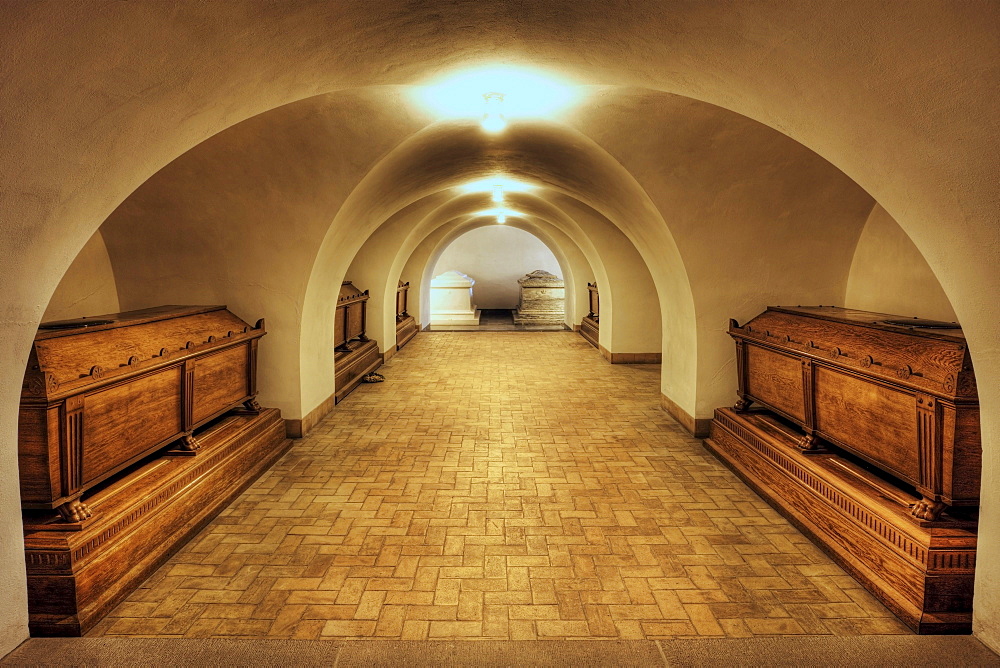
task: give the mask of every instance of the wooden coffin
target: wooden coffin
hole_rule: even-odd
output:
[[[600,348],[599,339],[599,296],[597,284],[596,283],[588,283],[589,302],[589,313],[581,320],[580,332],[583,337],[596,348]]]
[[[807,454],[797,447],[802,435],[799,429],[768,411],[756,410],[739,413],[725,407],[716,411],[705,446],[792,522],[812,537],[845,569],[917,633],[947,634],[971,632],[971,626],[977,543],[976,522],[952,519],[937,521],[916,520],[909,509],[921,496],[893,485],[862,466],[832,452]]]
[[[733,320],[728,333],[736,340],[739,392],[738,413],[755,402],[797,424],[804,431],[798,447],[807,452],[822,452],[825,442],[837,446],[916,489],[921,498],[911,508],[914,518],[933,521],[948,508],[978,506],[981,462],[978,395],[968,348],[959,325],[840,308],[821,307],[771,307],[741,327]]]
[[[200,446],[192,431],[242,403],[250,410],[260,410],[255,399],[257,342],[265,333],[263,319],[252,327],[221,306],[165,306],[144,310],[52,323],[43,323],[33,345],[23,383],[20,406],[18,448],[22,507],[26,509],[57,509],[66,522],[79,522],[91,516],[91,510],[79,499],[86,491],[133,463],[176,441],[178,452],[194,453]]]
[[[94,510],[94,517],[75,524],[66,524],[54,512],[34,511],[25,516],[24,538],[28,596],[29,630],[33,636],[80,636],[98,624],[103,617],[144,582],[160,566],[286,452],[292,441],[286,439],[280,411],[267,407],[257,412],[236,410],[215,420],[198,432],[202,446],[195,457],[183,456],[176,450],[150,460],[124,476],[116,476],[93,489],[85,499]],[[161,618],[158,629],[164,631],[168,618]]]
[[[408,291],[410,286],[408,282],[399,281],[396,296],[396,349],[399,350],[415,336],[418,332],[419,328],[414,317],[408,313]]]
[[[335,363],[335,403],[338,403],[359,385],[365,375],[373,371],[381,365],[382,358],[379,352],[377,342],[368,338],[366,332],[368,290],[362,292],[349,281],[344,281],[339,294],[334,323]]]

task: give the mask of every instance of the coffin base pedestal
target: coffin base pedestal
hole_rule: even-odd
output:
[[[434,326],[478,326],[480,322],[481,312],[478,308],[470,311],[432,311],[430,324]]]
[[[278,409],[263,409],[259,414],[243,413],[229,414],[198,432],[201,447],[195,456],[162,456],[138,467],[85,497],[94,514],[90,519],[70,524],[61,521],[56,513],[34,512],[24,514],[29,616],[29,629],[32,636],[82,636],[127,596],[276,461],[292,443],[285,438],[284,424]]]
[[[382,363],[382,358],[379,352],[377,342],[373,340],[353,341],[345,345],[351,351],[335,352],[335,403],[339,403],[362,382],[363,376],[378,368]]]
[[[413,316],[407,316],[396,324],[396,350],[400,350],[407,343],[418,333],[419,328]]]
[[[917,634],[971,634],[972,602],[977,537],[975,521],[951,519],[920,521],[910,515],[909,506],[920,499],[833,453],[805,455],[794,446],[801,435],[766,412],[737,413],[731,409],[717,409],[705,446],[782,514],[811,538]]]
[[[565,320],[565,315],[563,311],[545,310],[523,310],[519,307],[513,312],[513,320],[515,324],[532,325],[554,325],[563,324]]]
[[[596,348],[600,348],[599,339],[599,322],[591,317],[587,316],[582,319],[580,327],[580,333],[583,338]]]

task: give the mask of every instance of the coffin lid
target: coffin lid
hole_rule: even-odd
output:
[[[523,287],[564,287],[564,282],[562,278],[543,270],[536,270],[527,274],[517,281]]]
[[[464,288],[470,288],[475,284],[475,280],[461,272],[456,270],[450,270],[432,279],[431,283],[431,287]]]
[[[805,355],[847,369],[946,397],[971,399],[977,395],[974,372],[964,336],[956,323],[939,323],[948,329],[931,328],[935,322],[896,315],[827,306],[772,306],[740,327],[735,321],[728,332],[735,338],[754,341],[798,355]],[[914,322],[920,326],[905,326],[906,322]]]
[[[259,331],[227,310],[226,306],[190,306],[167,305],[152,308],[77,319],[81,326],[73,328],[46,329],[47,323],[42,323],[34,341],[25,377],[25,390],[34,395],[51,394],[61,386],[88,377],[96,381],[125,367],[145,368],[156,361],[176,357],[181,351],[225,346],[236,339],[263,335],[263,322]],[[59,321],[69,324],[75,321]]]

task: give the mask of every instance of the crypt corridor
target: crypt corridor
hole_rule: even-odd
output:
[[[312,643],[315,663],[399,663],[445,641],[491,663],[609,663],[622,642],[654,654],[632,662],[696,664],[710,651],[772,663],[837,662],[923,665],[1000,648],[1000,118],[1000,4],[992,0],[538,0],[286,0],[35,0],[6,2],[0,12],[0,270],[0,658],[88,663],[77,651],[182,652],[187,643]],[[815,517],[844,570],[703,447],[703,437],[752,401],[791,420],[771,464],[776,477],[752,482],[803,526]],[[828,306],[910,319],[845,340],[787,319],[752,330],[749,322],[777,305]],[[41,322],[174,308],[213,326],[163,317],[129,340],[120,321],[40,335]],[[497,325],[489,311],[519,308],[549,289],[562,291],[558,323]],[[432,284],[452,272],[463,318],[488,314],[480,325],[434,325]],[[821,438],[843,449],[844,493],[795,487],[817,479]],[[838,441],[816,425],[819,367],[848,380],[825,394],[832,422],[866,439]],[[706,441],[720,458],[765,452],[736,442],[757,411]],[[340,655],[382,640],[391,645],[378,660]],[[553,275],[539,280],[535,297],[521,301],[520,280],[537,271]],[[903,329],[948,351],[898,343]],[[772,402],[745,390],[752,378],[765,378]],[[956,334],[912,332],[916,316]],[[202,663],[238,662],[217,644]],[[671,658],[685,642],[721,648]],[[960,638],[913,634],[926,621],[937,632],[969,634]],[[135,388],[155,375],[161,397]],[[86,518],[90,498],[112,510]],[[246,663],[293,663],[276,655]],[[358,385],[372,371],[386,381]]]
[[[422,333],[382,369],[387,382],[362,386],[141,587],[87,636],[440,639],[649,639],[700,636],[910,634],[909,630],[855,581],[733,475],[658,406],[658,365],[610,365],[575,332]]]

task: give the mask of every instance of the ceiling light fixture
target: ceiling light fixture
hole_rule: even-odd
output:
[[[456,187],[463,193],[495,193],[498,186],[502,188],[503,197],[510,193],[525,193],[532,192],[538,189],[536,185],[516,180],[502,174],[495,174],[482,179],[465,183]]]
[[[496,203],[502,203],[504,198],[503,185],[499,184],[495,184],[493,187],[492,197],[492,201]]]
[[[554,77],[552,73],[522,67],[494,65],[455,72],[441,79],[412,87],[412,96],[424,109],[440,119],[475,119],[498,131],[507,124],[522,119],[544,119],[557,120],[563,111],[582,101],[585,87],[572,82]]]
[[[503,213],[499,213],[497,216],[497,223],[502,225],[506,223],[506,215]]]
[[[485,109],[481,123],[484,130],[491,133],[496,133],[500,132],[505,128],[507,123],[504,115],[502,112],[504,95],[496,92],[491,92],[483,95],[485,103]]]

